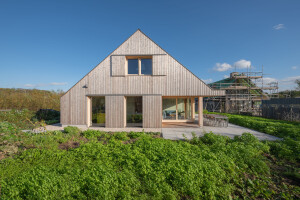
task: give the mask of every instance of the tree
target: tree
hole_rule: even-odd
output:
[[[296,90],[299,90],[300,92],[300,79],[296,79],[298,80],[295,80],[295,82],[297,85]]]

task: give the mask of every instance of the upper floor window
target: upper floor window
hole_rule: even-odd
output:
[[[128,74],[139,74],[139,60],[137,59],[128,59]]]
[[[152,75],[152,57],[150,56],[127,56],[127,74],[132,75]]]

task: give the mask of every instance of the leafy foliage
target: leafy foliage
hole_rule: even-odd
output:
[[[36,134],[24,133],[15,134],[15,141],[23,141],[18,147],[18,153],[12,158],[7,158],[0,161],[0,170],[1,198],[6,199],[214,199],[247,198],[251,199],[260,198],[297,198],[298,186],[284,186],[275,184],[271,178],[267,160],[263,155],[269,152],[269,147],[267,143],[262,143],[250,134],[245,134],[232,140],[227,137],[215,135],[211,133],[206,134],[201,138],[194,138],[190,141],[173,141],[157,138],[158,134],[154,133],[150,134],[142,132],[138,133],[133,132],[129,133],[122,132],[106,133],[95,130],[87,130],[78,135],[78,129],[67,126],[65,132],[57,131]],[[70,144],[70,141],[77,142],[73,148],[62,148],[64,144]]]
[[[20,131],[19,128],[16,128],[18,127],[14,124],[7,122],[0,122],[0,133],[5,133],[14,134],[19,132]]]
[[[18,110],[4,111],[0,111],[0,122],[8,122],[15,125],[16,126],[23,129],[30,129],[38,127],[41,125],[35,116],[35,113],[36,112],[25,109],[23,110]]]
[[[62,91],[50,91],[34,89],[18,89],[0,88],[0,109],[18,109],[16,110],[28,109],[34,111],[36,111],[40,109],[47,109],[60,110],[60,97],[65,93]]]
[[[288,160],[294,162],[300,162],[300,122],[292,122],[280,120],[266,119],[267,118],[249,116],[230,114],[220,113],[229,117],[229,122],[238,125],[269,134],[272,135],[283,138],[283,140],[279,141],[269,141],[267,142],[271,149],[271,153],[277,157]]]
[[[64,128],[64,132],[70,135],[79,135],[81,132],[81,130],[77,127],[72,126],[68,126]]]

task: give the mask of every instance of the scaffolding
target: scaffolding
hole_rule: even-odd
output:
[[[249,67],[246,72],[232,72],[229,77],[219,81],[209,84],[210,88],[221,90],[225,90],[225,96],[219,97],[208,97],[204,99],[204,108],[209,111],[214,112],[220,112],[233,113],[253,115],[257,116],[261,116],[261,106],[262,100],[268,100],[272,98],[278,98],[278,82],[264,83],[264,77],[263,70],[259,72],[251,72],[251,67]]]

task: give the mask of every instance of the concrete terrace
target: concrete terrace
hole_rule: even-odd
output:
[[[184,134],[188,139],[192,139],[192,133],[195,133],[196,136],[202,136],[206,133],[212,132],[215,134],[220,135],[227,136],[234,139],[234,136],[240,136],[246,132],[253,134],[255,136],[260,140],[268,140],[272,141],[280,139],[280,138],[270,135],[256,131],[229,123],[228,128],[222,127],[212,127],[210,126],[198,127],[193,124],[187,124],[185,127],[183,124],[174,126],[170,125],[164,125],[163,128],[140,128],[136,127],[120,128],[116,128],[94,127],[88,127],[91,129],[103,131],[108,132],[132,132],[130,131],[137,132],[161,132],[164,139],[176,140],[180,140],[184,139]],[[46,126],[46,130],[63,130],[64,126],[63,128],[60,124],[50,125]],[[76,126],[83,130],[89,129],[85,126]]]

